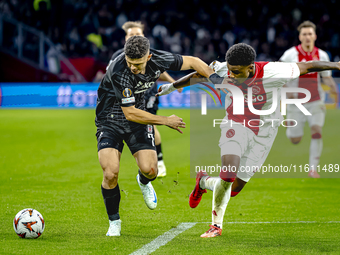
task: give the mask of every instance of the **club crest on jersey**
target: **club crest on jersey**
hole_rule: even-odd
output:
[[[147,125],[147,131],[148,133],[152,133],[153,132],[153,128],[152,125]]]
[[[122,93],[125,98],[131,97],[132,96],[132,92],[131,89],[127,88],[125,88]]]
[[[253,94],[259,94],[261,90],[258,86],[252,86],[252,90]]]
[[[229,129],[226,134],[227,139],[228,138],[232,138],[235,134],[235,130],[233,129]]]
[[[153,78],[159,78],[161,74],[160,70],[157,70],[155,73],[155,77]]]

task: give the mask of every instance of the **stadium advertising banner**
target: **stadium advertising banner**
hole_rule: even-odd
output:
[[[38,107],[49,107],[72,108],[91,108],[96,106],[98,83],[81,83],[77,84],[67,83],[0,83],[0,106],[4,108],[15,108]],[[160,97],[160,103],[159,107],[173,108],[183,108],[181,107],[189,108],[190,106],[189,88],[185,88],[182,93],[173,93],[166,96]],[[197,107],[200,107],[200,102],[196,101]],[[163,83],[159,83],[160,86]]]
[[[91,108],[96,106],[98,83],[79,83],[75,84],[69,83],[0,83],[0,107],[7,108],[45,107],[76,108]],[[160,102],[159,107],[162,108],[197,108],[201,107],[202,95],[207,95],[205,98],[208,107],[222,107],[224,103],[223,97],[220,103],[216,101],[208,84],[203,85],[201,84],[200,86],[186,87],[181,94],[177,92],[166,95],[159,98]],[[328,87],[325,86],[325,101],[327,108],[335,108],[339,107],[339,102],[328,93]],[[162,85],[163,83],[159,81],[158,86]]]

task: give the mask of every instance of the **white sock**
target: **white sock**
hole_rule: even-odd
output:
[[[200,183],[200,188],[203,189],[207,189],[211,191],[215,190],[214,189],[214,188],[216,181],[220,179],[219,177],[213,177],[205,176],[201,178]]]
[[[231,196],[231,194],[232,182],[226,182],[221,179],[221,178],[217,178],[220,179],[215,182],[215,186],[213,192],[212,216],[212,225],[216,225],[222,229],[223,219],[226,208]]]
[[[309,166],[311,170],[316,170],[319,163],[322,150],[323,146],[323,143],[322,138],[318,138],[320,139],[311,139],[310,148]]]

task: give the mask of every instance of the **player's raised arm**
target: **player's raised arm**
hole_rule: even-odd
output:
[[[328,70],[340,70],[340,62],[336,62],[318,61],[310,61],[308,62],[301,62],[297,63],[298,66],[300,70],[300,76],[311,72],[318,72]]]

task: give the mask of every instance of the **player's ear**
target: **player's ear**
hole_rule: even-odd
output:
[[[254,64],[250,64],[248,67],[248,70],[251,74],[254,70],[255,65]]]

